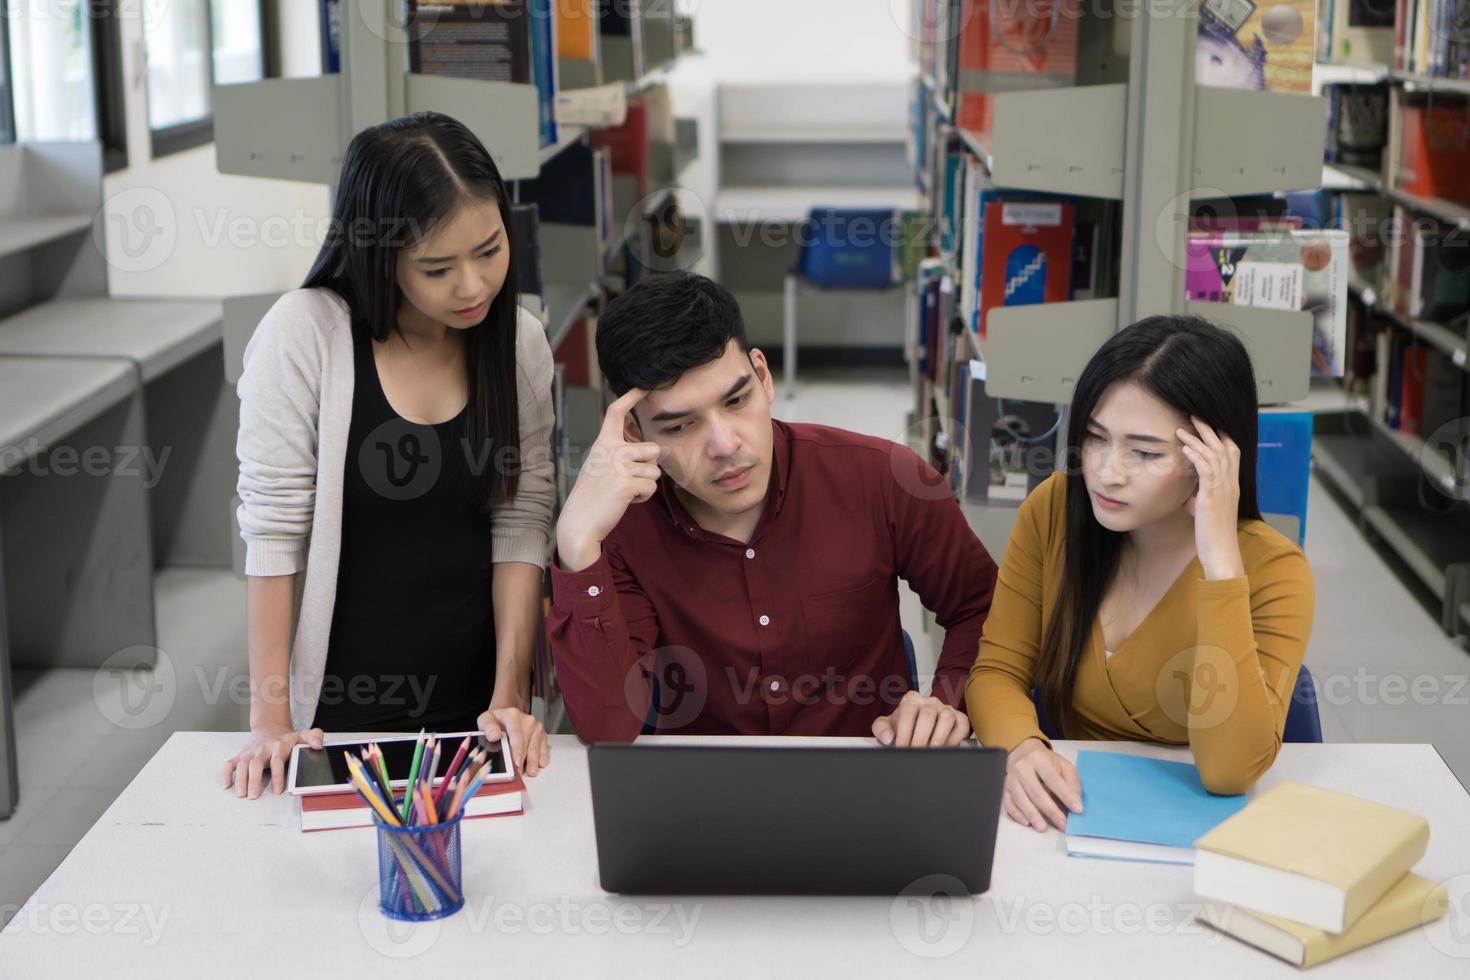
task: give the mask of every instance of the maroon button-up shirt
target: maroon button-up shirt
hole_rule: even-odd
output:
[[[701,529],[682,506],[667,475],[650,501],[632,506],[605,542],[598,562],[576,574],[553,565],[550,641],[567,710],[579,735],[586,741],[632,740],[649,719],[654,677],[658,681],[657,730],[662,734],[868,735],[874,718],[890,713],[910,686],[899,618],[897,580],[903,577],[946,631],[932,694],[963,711],[963,693],[990,606],[997,568],[938,474],[910,450],[884,440],[829,427],[773,421],[773,469],[765,508],[749,544]]]

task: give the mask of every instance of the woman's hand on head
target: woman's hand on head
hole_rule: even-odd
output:
[[[497,707],[493,705],[479,716],[477,723],[481,732],[492,742],[498,742],[503,731],[507,735],[516,768],[530,777],[538,775],[541,769],[548,765],[550,756],[547,732],[539,720],[517,707]]]
[[[1045,832],[1049,825],[1065,831],[1068,812],[1082,813],[1082,791],[1075,766],[1068,760],[1054,752],[1038,738],[1028,738],[1008,754],[1002,806],[1012,819],[1039,832]]]
[[[1196,432],[1192,433],[1181,427],[1176,430],[1184,454],[1198,475],[1198,489],[1184,505],[1194,519],[1196,551],[1207,578],[1216,580],[1234,578],[1244,574],[1237,533],[1239,513],[1241,448],[1228,436],[1221,436],[1201,419],[1194,417],[1192,421]]]
[[[270,770],[270,787],[276,795],[284,792],[290,757],[297,743],[305,743],[316,749],[323,748],[324,732],[319,728],[295,730],[288,724],[263,726],[253,729],[244,748],[225,762],[221,774],[221,785],[226,788],[233,787],[240,798],[257,799],[265,788],[265,771]]]

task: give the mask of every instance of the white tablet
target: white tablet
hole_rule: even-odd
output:
[[[333,794],[354,791],[345,757],[347,752],[358,758],[371,742],[364,740],[331,741],[329,737],[320,751],[301,743],[294,746],[290,762],[287,784],[289,793],[295,795]],[[508,781],[514,777],[514,765],[507,736],[503,731],[499,742],[491,743],[479,731],[435,735],[440,747],[440,759],[431,785],[440,785],[464,739],[471,739],[466,757],[477,747],[488,753],[490,767],[484,779],[486,783]],[[394,790],[406,788],[418,736],[410,734],[373,739],[382,752]]]

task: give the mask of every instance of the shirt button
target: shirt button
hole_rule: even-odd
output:
[[[780,682],[777,678],[770,681],[770,690],[774,692],[779,691],[780,687]]]
[[[770,617],[766,615],[759,616],[759,624],[763,627],[768,626],[770,622]]]
[[[592,585],[587,590],[587,594],[592,597],[597,597],[601,592],[600,586]]]
[[[744,556],[748,559],[752,559],[755,557],[755,553],[754,549],[747,549]]]

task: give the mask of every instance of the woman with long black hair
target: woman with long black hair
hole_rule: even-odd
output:
[[[1022,505],[1000,568],[996,591],[965,697],[977,738],[1009,753],[1003,806],[1012,818],[1039,831],[1065,827],[1066,811],[1081,811],[1081,790],[1074,765],[1052,751],[1040,719],[1048,717],[1061,737],[1188,743],[1206,789],[1219,793],[1243,793],[1272,765],[1281,743],[1285,715],[1310,634],[1315,598],[1312,573],[1299,547],[1262,522],[1256,497],[1257,393],[1250,359],[1239,338],[1197,317],[1158,315],[1118,332],[1096,352],[1077,382],[1067,426],[1068,465],[1032,493]]]
[[[320,747],[324,731],[482,731],[494,738],[507,731],[516,761],[531,776],[549,761],[545,730],[530,714],[530,675],[553,502],[550,453],[552,357],[541,323],[518,305],[510,195],[488,151],[470,131],[448,116],[426,111],[366,129],[353,139],[344,158],[329,234],[301,288],[284,295],[263,319],[246,348],[240,396],[238,520],[247,548],[247,627],[251,684],[250,739],[223,767],[222,783],[253,799],[270,783],[280,793],[292,747],[300,741]]]

